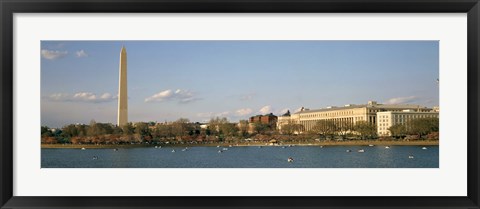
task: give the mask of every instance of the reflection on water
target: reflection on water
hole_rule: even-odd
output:
[[[391,146],[389,150],[382,146],[327,146],[323,147],[315,146],[297,146],[291,147],[269,146],[267,147],[230,147],[226,149],[214,147],[190,147],[186,149],[182,147],[158,148],[130,148],[114,150],[110,149],[42,149],[41,156],[42,168],[439,168],[439,146],[426,146],[427,149],[422,149],[422,146]],[[289,157],[293,158],[293,162],[286,161]],[[364,152],[357,152],[363,148]]]

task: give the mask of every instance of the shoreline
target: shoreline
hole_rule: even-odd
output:
[[[326,141],[307,143],[287,143],[275,144],[273,145],[259,142],[251,143],[243,143],[239,144],[235,143],[222,143],[200,144],[164,144],[160,145],[150,144],[127,144],[121,145],[107,144],[109,145],[101,144],[97,145],[93,144],[41,144],[41,148],[69,148],[73,149],[88,148],[130,148],[153,147],[157,146],[166,147],[208,147],[221,146],[219,147],[232,146],[286,146],[290,145],[299,146],[366,146],[370,145],[393,146],[438,146],[440,141],[371,141],[365,140],[363,141]]]

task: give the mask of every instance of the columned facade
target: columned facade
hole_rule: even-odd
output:
[[[279,117],[277,124],[277,129],[281,130],[282,126],[289,123],[301,124],[304,128],[303,130],[308,132],[314,128],[319,121],[332,121],[339,129],[347,132],[353,129],[353,126],[360,121],[365,121],[377,127],[377,113],[387,111],[396,112],[400,112],[404,110],[409,110],[417,112],[433,112],[432,108],[423,107],[418,105],[402,104],[395,105],[383,104],[379,104],[374,101],[370,101],[366,104],[362,105],[356,105],[350,104],[340,107],[331,106],[326,108],[311,110],[303,108],[298,112],[291,114],[291,116],[285,116]]]
[[[393,126],[399,124],[404,125],[409,123],[407,122],[414,119],[425,118],[438,118],[439,116],[439,112],[437,111],[425,112],[419,112],[415,111],[405,110],[406,111],[396,112],[387,111],[385,112],[381,112],[377,113],[378,122],[377,125],[377,132],[379,136],[391,136],[392,134],[390,130],[389,129]]]

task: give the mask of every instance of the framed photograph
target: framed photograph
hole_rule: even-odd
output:
[[[479,208],[478,151],[479,11],[478,0],[456,1],[299,1],[144,1],[74,1],[2,1],[1,66],[2,127],[1,131],[0,198],[1,208],[203,208],[210,207],[233,208],[372,208]]]

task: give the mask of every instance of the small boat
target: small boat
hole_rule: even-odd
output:
[[[215,147],[219,148],[221,146],[218,145]]]
[[[226,151],[228,150],[228,148],[224,148],[221,150]]]
[[[413,155],[409,155],[408,157],[409,159],[413,159],[415,157]]]
[[[346,150],[346,152],[351,152],[351,150]]]
[[[375,146],[372,144],[367,145],[370,147],[371,147]]]
[[[218,153],[222,153],[223,151],[222,150],[218,150]]]
[[[386,145],[385,149],[389,149],[391,147],[387,146]]]
[[[325,147],[323,146],[323,145],[319,147],[321,148]]]
[[[98,158],[98,156],[93,156],[93,160],[97,160]]]
[[[428,148],[426,147],[422,147],[423,150],[426,150]]]
[[[188,149],[182,149],[182,151],[186,151]]]
[[[282,149],[286,148],[284,147],[286,146],[282,146]]]
[[[81,150],[86,150],[86,148],[82,147]]]
[[[258,148],[262,148],[260,145]]]
[[[287,160],[287,162],[293,162],[294,161],[292,157],[289,157]]]
[[[229,147],[232,147],[232,145],[229,145]]]
[[[114,149],[112,150],[114,151],[118,151],[118,149],[116,148]]]
[[[159,147],[157,146],[153,147],[156,149]]]
[[[176,151],[174,150],[170,151],[173,153]]]
[[[357,151],[360,153],[362,153],[366,151],[362,149],[361,149]]]

